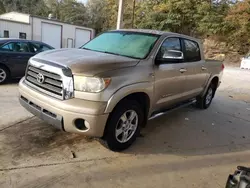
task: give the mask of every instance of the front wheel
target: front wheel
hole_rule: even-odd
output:
[[[216,89],[213,84],[210,84],[210,85],[207,90],[205,95],[202,97],[197,97],[197,107],[201,108],[202,109],[206,109],[211,105]]]
[[[114,151],[120,151],[126,149],[135,142],[136,139],[138,135],[144,118],[143,117],[143,113],[141,109],[139,104],[135,101],[131,100],[125,100],[118,104],[118,105],[111,114],[107,123],[106,128],[104,139],[106,143],[105,145],[110,149]]]

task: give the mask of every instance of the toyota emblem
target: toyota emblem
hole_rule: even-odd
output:
[[[43,74],[39,73],[40,74],[37,74],[36,78],[37,82],[41,84],[44,83],[45,79]]]

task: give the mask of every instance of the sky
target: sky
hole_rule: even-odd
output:
[[[88,1],[86,0],[77,0],[80,2],[86,3]]]

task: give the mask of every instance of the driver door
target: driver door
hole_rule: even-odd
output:
[[[185,72],[186,68],[186,63],[184,63],[183,51],[180,38],[175,37],[167,38],[162,44],[157,54],[155,62],[155,77],[154,92],[155,106],[154,110],[156,111],[165,109],[183,100],[183,93],[185,92],[186,76]]]

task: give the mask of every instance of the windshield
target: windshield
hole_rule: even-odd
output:
[[[141,59],[146,58],[149,53],[157,40],[159,37],[159,35],[149,34],[130,32],[126,32],[122,31],[118,32],[117,31],[115,32],[107,32],[100,35],[86,44],[81,47],[83,49],[91,50],[96,51],[118,55],[134,58]]]

